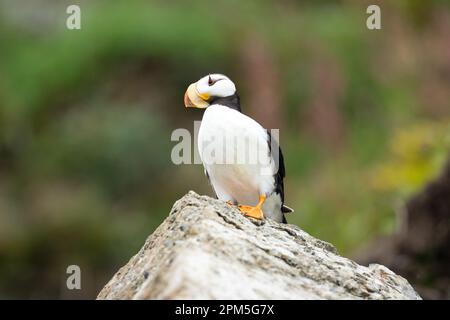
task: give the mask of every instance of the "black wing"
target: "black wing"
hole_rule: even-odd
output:
[[[212,189],[213,190],[217,200],[218,198],[217,193],[214,188],[214,187],[211,182],[209,174],[206,169],[207,168],[204,168],[204,172]]]
[[[282,205],[281,209],[283,213],[289,213],[294,210],[284,205],[284,183],[283,181],[285,177],[285,167],[283,154],[280,146],[277,140],[272,138],[271,134],[269,130],[267,130],[268,138],[269,150],[271,158],[274,160],[276,165],[278,165],[278,172],[274,175],[275,181],[275,192],[280,195]],[[276,159],[274,154],[272,151],[272,147],[277,148],[278,150],[278,160]]]

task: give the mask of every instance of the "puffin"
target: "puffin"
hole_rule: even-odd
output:
[[[226,76],[222,74],[209,74],[188,86],[184,96],[184,104],[186,108],[196,108],[205,109],[198,133],[198,147],[199,155],[204,167],[205,174],[217,198],[228,203],[229,206],[237,205],[238,209],[246,216],[260,220],[267,218],[282,223],[287,223],[285,214],[294,210],[284,204],[284,187],[285,169],[283,156],[279,144],[269,130],[264,129],[259,123],[241,111],[240,99],[234,83]]]

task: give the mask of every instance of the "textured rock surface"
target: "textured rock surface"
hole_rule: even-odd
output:
[[[169,216],[148,239],[140,251],[123,267],[114,276],[98,295],[98,299],[361,299],[421,299],[406,280],[380,265],[361,266],[350,260],[339,256],[332,245],[314,238],[294,225],[279,224],[268,220],[263,222],[244,217],[235,209],[220,201],[204,196],[200,196],[193,192],[189,193],[174,204]]]

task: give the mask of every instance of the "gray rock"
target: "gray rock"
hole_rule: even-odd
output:
[[[294,225],[281,224],[268,220],[262,222],[245,217],[234,207],[230,207],[224,202],[205,196],[200,196],[191,191],[175,203],[168,217],[147,240],[139,252],[123,267],[114,276],[98,295],[97,299],[421,299],[405,279],[395,274],[384,266],[374,264],[364,267],[346,258],[339,256],[335,248],[330,244],[314,238]]]

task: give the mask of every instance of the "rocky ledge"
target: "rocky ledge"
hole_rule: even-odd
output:
[[[132,257],[128,263],[120,269],[99,293],[97,299],[421,299],[408,282],[382,265],[372,264],[367,267],[359,265],[353,261],[339,255],[333,245],[315,238],[293,225],[277,223],[269,220],[259,221],[245,217],[234,207],[230,207],[224,202],[205,196],[201,196],[191,191],[175,203],[168,217],[148,238],[138,253]]]

